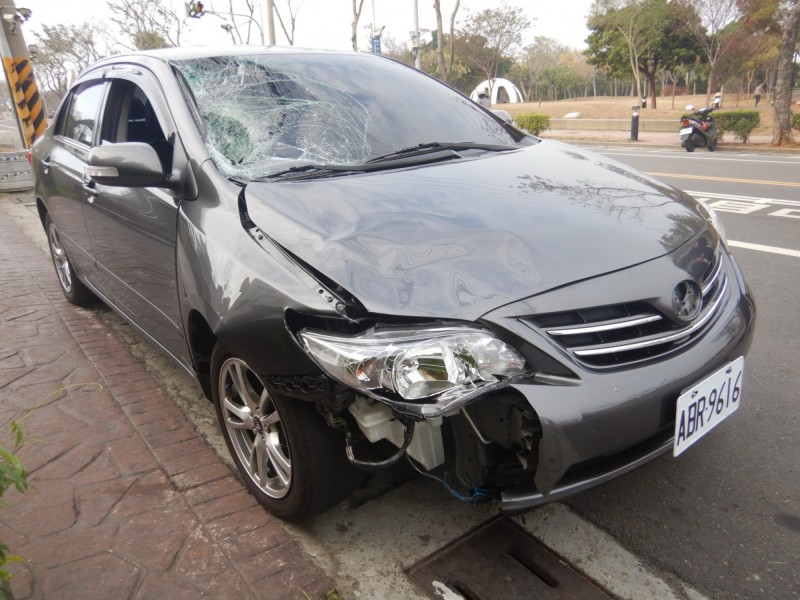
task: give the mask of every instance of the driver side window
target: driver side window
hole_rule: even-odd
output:
[[[167,139],[151,102],[147,95],[141,87],[130,81],[120,79],[113,81],[107,104],[102,139],[111,143],[134,142],[146,143],[156,150],[165,172],[169,173],[172,169],[173,147]]]

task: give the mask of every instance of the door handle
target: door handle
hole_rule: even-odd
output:
[[[87,199],[89,203],[93,203],[98,193],[95,186],[97,186],[93,180],[85,180],[82,183],[82,187],[83,191],[87,194]]]
[[[48,157],[41,160],[41,166],[43,174],[47,174],[49,172],[51,164],[49,161],[49,157]]]

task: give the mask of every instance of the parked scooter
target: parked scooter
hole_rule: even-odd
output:
[[[697,111],[682,117],[680,133],[681,146],[688,152],[693,152],[695,148],[702,147],[706,147],[710,151],[715,151],[717,144],[717,132],[713,118],[710,113],[718,107],[716,101],[713,106],[709,108],[703,108]],[[693,106],[687,105],[686,110],[693,110]]]

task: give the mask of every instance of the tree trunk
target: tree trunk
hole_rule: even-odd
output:
[[[445,72],[444,52],[443,41],[443,24],[441,10],[441,0],[434,0],[434,7],[436,16],[437,28],[437,54],[438,74],[440,79],[447,84],[447,76]]]
[[[363,6],[364,0],[353,0],[353,16],[351,36],[352,48],[354,52],[358,52],[357,33],[358,23]]]
[[[776,82],[776,89],[774,106],[775,118],[772,144],[777,146],[790,145],[796,145],[796,141],[792,138],[790,112],[792,90],[791,85],[793,65],[793,60],[800,23],[800,0],[795,0],[785,24],[780,46]]]

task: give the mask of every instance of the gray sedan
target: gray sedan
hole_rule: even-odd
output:
[[[503,511],[519,512],[608,480],[671,450],[676,457],[736,410],[755,317],[753,300],[714,216],[685,194],[609,159],[559,143],[536,139],[457,92],[402,64],[369,55],[272,48],[215,50],[196,47],[113,56],[89,68],[73,85],[32,155],[37,203],[63,293],[75,305],[102,299],[196,378],[215,404],[224,437],[246,484],[267,508],[284,519],[303,519],[347,497],[369,472],[405,460],[465,502],[497,498]]]

